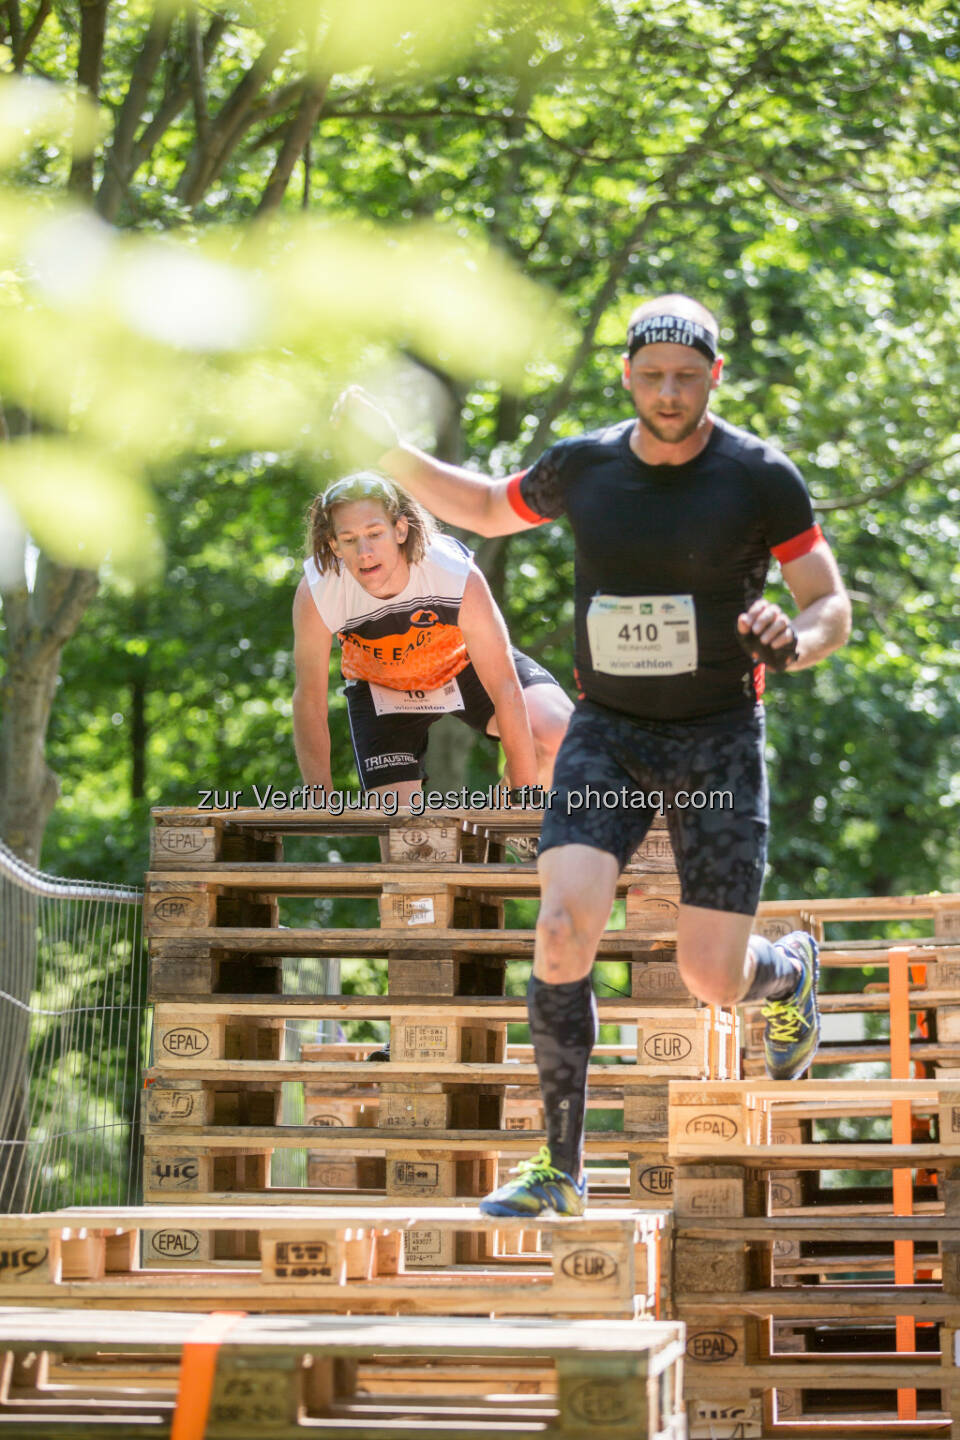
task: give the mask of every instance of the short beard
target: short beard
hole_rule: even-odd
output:
[[[670,435],[664,433],[655,422],[637,411],[639,421],[652,435],[662,443],[671,444],[677,444],[681,443],[691,436],[699,427],[704,420],[707,406],[703,411],[678,433]]]

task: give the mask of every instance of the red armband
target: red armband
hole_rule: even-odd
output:
[[[810,528],[796,536],[772,548],[771,552],[775,559],[782,565],[795,560],[809,553],[820,543],[825,543],[823,534],[819,524],[814,524]]]
[[[509,478],[507,484],[507,497],[511,506],[519,517],[531,524],[539,525],[547,522],[547,518],[538,514],[527,505],[521,493],[521,482],[528,471],[522,471]]]

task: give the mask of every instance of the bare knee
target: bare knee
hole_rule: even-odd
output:
[[[579,979],[590,972],[593,960],[592,950],[577,924],[575,915],[570,906],[560,900],[550,904],[542,903],[536,929],[538,968],[542,978],[552,983],[561,983]]]
[[[576,929],[573,915],[569,906],[562,902],[555,902],[548,906],[546,901],[541,907],[536,926],[537,938],[548,954],[553,955],[568,951],[575,944],[576,936]]]
[[[567,730],[572,709],[571,701],[559,687],[543,685],[525,693],[536,755],[540,783],[547,787],[552,779],[553,764]]]
[[[534,744],[539,755],[552,759],[558,751],[566,732],[569,716],[550,711],[539,718],[536,728],[533,732]]]
[[[751,916],[682,904],[680,908],[677,932],[677,962],[684,983],[693,995],[705,1003],[729,1007],[739,1002],[747,989],[752,962],[748,954],[748,945],[753,922]]]
[[[685,953],[678,948],[677,962],[681,977],[688,990],[703,1003],[728,1007],[737,1004],[744,989],[744,955],[699,945],[695,954]]]

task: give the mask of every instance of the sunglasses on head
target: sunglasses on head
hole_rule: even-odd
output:
[[[334,483],[325,490],[321,497],[321,503],[325,508],[339,501],[372,497],[379,499],[392,506],[396,506],[398,502],[396,493],[389,483],[374,477],[348,477]]]

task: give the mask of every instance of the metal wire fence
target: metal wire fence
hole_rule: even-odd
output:
[[[24,864],[0,841],[0,1211],[28,1211],[75,1204],[129,1204],[138,1202],[141,1190],[139,1119],[140,1077],[147,1052],[146,969],[141,929],[142,891],[133,887],[58,879]]]

